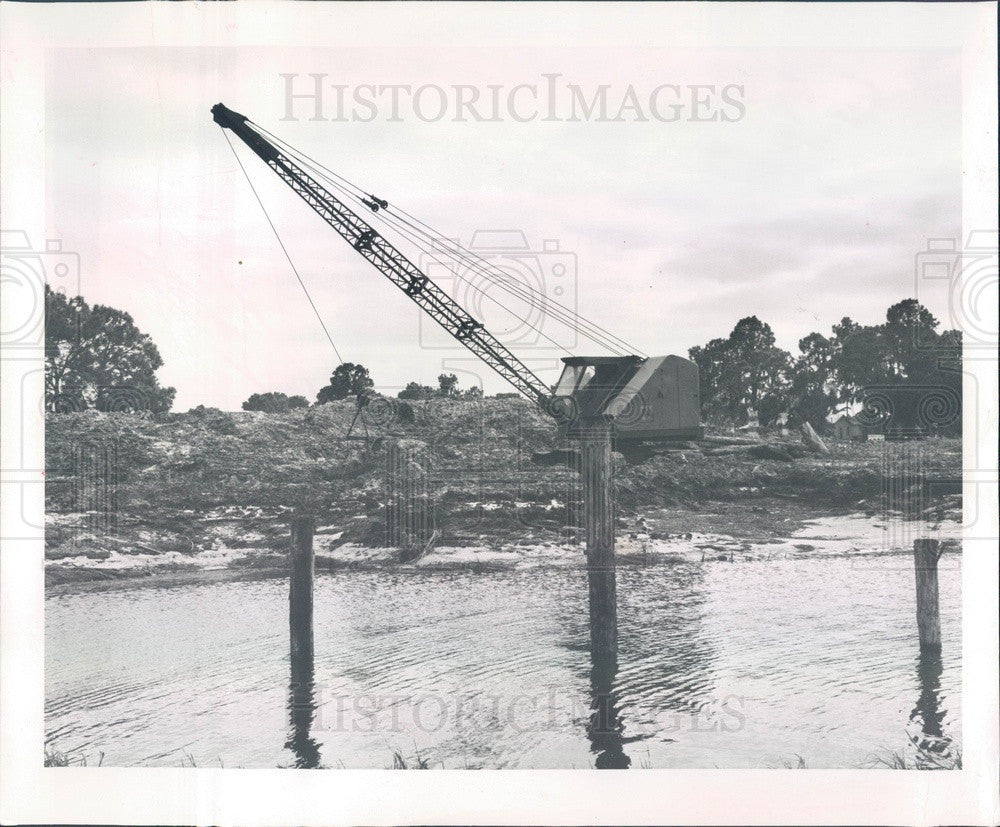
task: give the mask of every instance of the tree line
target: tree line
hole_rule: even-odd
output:
[[[947,393],[949,398],[961,400],[961,333],[957,330],[939,330],[940,322],[915,299],[905,299],[888,308],[884,323],[863,326],[846,317],[833,326],[829,335],[813,332],[799,340],[797,355],[777,347],[771,327],[754,315],[739,320],[729,335],[690,349],[689,356],[699,366],[702,412],[707,424],[744,425],[753,412],[762,426],[773,425],[783,413],[792,424],[808,422],[819,431],[835,412],[855,410],[877,391],[885,395],[894,389],[913,388]],[[948,418],[951,431],[960,428],[960,415]]]
[[[825,335],[815,331],[800,339],[796,355],[777,347],[772,328],[754,315],[740,319],[728,335],[689,349],[689,356],[699,367],[703,420],[710,425],[743,425],[754,415],[762,426],[771,426],[784,414],[792,425],[807,421],[820,431],[833,413],[852,410],[872,398],[873,389],[912,388],[946,392],[961,402],[961,332],[953,329],[939,330],[940,322],[915,299],[906,299],[887,308],[884,323],[863,326],[846,316]],[[45,393],[47,410],[170,411],[176,389],[161,386],[155,374],[164,362],[151,338],[139,330],[128,313],[102,305],[90,305],[80,296],[71,298],[45,287]],[[375,384],[366,366],[349,362],[338,365],[316,396],[316,405],[373,393]],[[475,400],[484,396],[479,385],[462,389],[455,373],[441,373],[436,387],[411,380],[396,396],[403,401],[442,398]],[[241,405],[246,411],[282,412],[310,406],[307,397],[274,391],[253,394]],[[952,415],[946,423],[952,433],[960,428],[961,415]],[[511,392],[496,394],[497,398],[517,397]]]
[[[315,404],[320,405],[349,398],[355,398],[373,393],[375,383],[366,367],[360,364],[346,362],[337,366],[331,376],[328,384],[321,388],[317,394]],[[484,396],[481,388],[475,385],[465,389],[460,388],[457,376],[453,373],[441,373],[436,387],[412,381],[396,394],[398,399],[415,401],[434,398],[480,399]],[[262,394],[254,394],[243,403],[243,410],[256,411],[282,412],[310,405],[303,396],[287,396],[279,391]]]
[[[45,285],[45,408],[56,413],[87,410],[164,413],[170,410],[176,393],[174,388],[161,386],[156,374],[164,361],[150,335],[142,332],[128,313],[103,305],[91,305],[81,296],[69,297]],[[361,364],[343,363],[334,370],[327,384],[318,391],[314,404],[320,405],[369,393],[375,387],[369,370]],[[461,389],[455,373],[441,373],[436,387],[410,381],[397,395],[401,400],[419,400],[432,398],[477,399],[484,395],[478,386]],[[271,391],[251,394],[242,404],[243,410],[279,413],[311,406],[307,397]]]

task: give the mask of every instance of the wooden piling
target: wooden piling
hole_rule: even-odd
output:
[[[289,602],[290,644],[292,660],[313,657],[313,588],[314,566],[313,537],[315,525],[311,516],[297,515],[292,520],[290,582]]]
[[[579,433],[580,445],[580,469],[583,491],[589,597],[589,612],[592,657],[602,659],[617,656],[617,623],[614,518],[613,475],[611,438],[611,429],[608,423],[601,421],[582,426]]]
[[[938,562],[940,555],[940,542],[932,539],[915,539],[914,544],[914,556],[918,631],[921,650],[937,651],[941,650],[941,634],[939,604],[938,573]]]

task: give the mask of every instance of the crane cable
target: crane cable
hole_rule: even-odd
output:
[[[399,207],[391,207],[395,212],[412,219],[412,223],[398,215],[399,219],[426,237],[438,243],[443,242],[456,248],[455,255],[463,257],[470,266],[481,271],[484,266],[506,276],[501,270],[478,254],[443,236],[440,232],[416,217]],[[543,305],[552,304],[571,315],[565,323],[569,325],[581,323],[595,332],[596,338],[584,333],[588,338],[613,350],[619,350],[626,354],[633,353],[637,354],[641,353],[635,346],[555,300],[540,294]],[[525,289],[538,293],[537,289],[527,284]],[[423,230],[416,225],[423,226]],[[481,262],[480,266],[475,262]]]
[[[392,207],[392,211],[409,216],[438,235],[432,236],[399,215],[395,216],[440,249],[444,241],[444,247],[455,259],[464,258],[466,266],[478,272],[511,293],[527,299],[534,307],[540,302],[543,306],[554,305],[562,310],[551,310],[549,314],[603,347],[624,354],[641,352],[635,347],[555,300],[545,296],[529,285],[522,285],[517,282],[510,283],[510,276],[481,257],[442,235],[431,227],[398,207]],[[281,145],[282,149],[309,168],[321,178],[327,179],[333,186],[369,207],[369,195],[356,185],[288,144],[254,122],[253,126]],[[503,283],[497,283],[488,272],[484,272],[484,266],[503,279]],[[331,180],[331,175],[344,184]],[[528,292],[536,294],[528,298]],[[321,169],[330,174],[325,176]],[[475,257],[480,264],[470,258]],[[482,288],[475,288],[481,292]]]
[[[345,363],[316,305],[311,296],[273,222],[248,173],[233,145],[226,130],[222,130],[231,151],[246,179],[271,229],[306,297],[338,360],[338,367],[343,366]],[[349,436],[354,424],[353,422],[346,429],[343,435],[345,439]],[[361,398],[359,393],[358,400],[358,412],[362,411]],[[367,423],[364,427],[367,434]],[[355,420],[359,414],[355,413]]]
[[[572,355],[571,351],[512,309],[461,274],[451,270],[457,279],[465,283],[522,323],[536,332],[540,336],[568,354]],[[425,242],[413,238],[413,233],[400,226],[398,218],[391,218],[387,215],[376,213],[373,218],[373,223],[378,223],[391,228],[412,243],[419,251],[427,254],[437,262],[447,267],[448,265],[435,255],[433,249],[427,247]],[[300,158],[295,158],[296,153],[293,149],[282,148],[296,160],[343,195],[363,201],[364,199],[351,193],[346,187],[315,169],[306,161]],[[537,306],[537,298],[527,297],[532,306]]]
[[[532,329],[555,346],[568,354],[573,355],[566,346],[561,344],[529,321],[512,310],[495,297],[488,294],[482,287],[478,286],[461,274],[453,271],[456,278],[465,283],[525,325]],[[372,219],[372,223],[378,223],[385,227],[389,227],[408,240],[421,252],[426,254],[432,258],[438,263],[447,267],[448,265],[435,255],[433,249],[428,247],[418,239],[413,239],[413,233],[399,226],[398,219],[392,218],[384,214],[375,213]],[[311,171],[319,177],[325,179],[327,184],[340,192],[342,196],[354,197],[347,188],[312,168]],[[295,159],[309,168],[308,163],[299,159]]]
[[[514,296],[527,302],[531,311],[540,309],[546,317],[550,317],[601,346],[620,355],[627,355],[628,349],[599,336],[579,323],[587,321],[570,310],[529,285],[525,285],[513,279],[506,273],[482,259],[483,264],[504,281],[499,281],[485,268],[467,257],[463,258],[454,248],[467,252],[454,241],[441,237],[434,238],[409,221],[386,208],[368,217],[371,222],[380,222],[385,226],[390,227],[413,244],[421,252],[449,269],[455,277],[499,306],[560,349],[571,354],[567,347],[557,342],[540,328],[486,292],[489,285],[497,286]],[[369,206],[368,196],[354,196],[347,189],[316,170],[312,170],[321,178],[326,178],[331,186]],[[489,284],[485,288],[461,273],[455,266],[464,264],[465,271],[483,276]],[[448,256],[453,260],[451,266],[441,260],[439,253]],[[559,310],[551,308],[553,304],[563,309]]]
[[[546,296],[530,285],[524,285],[512,280],[510,276],[474,252],[445,237],[432,227],[404,210],[394,206],[392,210],[396,220],[405,224],[415,233],[425,238],[433,245],[456,260],[461,258],[468,268],[479,273],[508,292],[528,301],[533,309],[541,305],[544,312],[566,325],[576,329],[590,340],[610,350],[624,355],[629,353],[644,354],[628,342],[553,299]],[[370,196],[358,186],[276,136],[268,130],[252,121],[253,127],[259,130],[320,177],[326,179],[338,189],[366,205]],[[498,283],[484,267],[505,281]],[[471,286],[486,295],[482,287]],[[527,320],[521,319],[536,330]],[[549,309],[549,305],[554,305],[556,309]]]
[[[340,365],[344,364],[344,360],[340,354],[311,296],[273,222],[268,213],[264,204],[252,182],[246,169],[239,157],[226,131],[222,130],[228,144],[271,228],[279,244],[310,304],[322,328],[336,355]],[[497,299],[484,294],[495,301]],[[558,344],[546,336],[554,344]],[[541,335],[545,336],[542,332],[538,331]]]
[[[222,129],[223,134],[258,203],[262,210],[267,221],[303,291],[339,362],[338,366],[343,365],[344,361],[326,326],[318,309],[309,292],[264,205],[233,145],[226,130]]]
[[[540,310],[543,316],[552,316],[570,329],[577,329],[573,319],[562,318],[556,311],[548,311],[546,306],[551,300],[530,286],[520,289],[527,292],[518,292],[513,289],[517,282],[504,284],[494,281],[480,268],[467,264],[468,268],[486,277],[491,283],[524,300],[529,304],[531,311]],[[427,245],[426,241],[420,242],[420,237],[427,234],[413,229],[404,229],[400,224],[413,228],[412,224],[395,215],[391,221],[387,216],[381,220],[396,228],[397,232],[409,238],[420,249],[440,264],[445,264],[432,251],[436,248],[447,256],[447,250],[443,250],[432,241],[424,251],[422,245]],[[586,330],[578,330],[597,344],[621,355],[626,355],[625,351],[618,347],[596,339]],[[455,276],[483,295],[489,297],[484,289],[452,268]],[[531,327],[562,350],[571,353],[565,346],[557,343],[543,332],[525,319],[522,319],[526,325]],[[461,263],[453,259],[455,264]]]
[[[358,187],[330,170],[328,176],[317,168],[327,169],[274,136],[267,133],[290,156],[343,195],[355,199],[364,204],[369,196]],[[369,219],[374,223],[378,223],[391,228],[412,243],[420,252],[428,255],[438,263],[448,267],[435,253],[433,246],[429,246],[413,233],[400,225],[401,219],[397,216],[391,217],[384,212],[375,212]],[[467,277],[449,267],[455,277],[472,288],[557,347],[567,353],[572,353],[565,346],[558,343],[535,325],[493,296],[488,294],[483,287],[475,284]],[[515,285],[521,292],[518,297],[524,298],[534,309],[548,300],[526,292],[531,289]],[[487,279],[508,292],[514,293],[510,286],[493,281],[487,273]],[[347,184],[342,184],[330,177],[331,175]],[[351,188],[355,189],[359,194],[351,192]],[[503,278],[509,278],[504,272]],[[268,131],[260,128],[264,132]]]
[[[568,348],[555,340],[539,328],[534,325],[527,319],[520,316],[493,296],[489,295],[486,291],[461,274],[453,271],[456,278],[467,284],[486,298],[493,302],[554,345],[568,354],[572,355]],[[447,264],[437,257],[431,248],[422,249],[419,241],[413,239],[412,234],[400,227],[386,216],[380,220],[388,226],[392,227],[402,236],[408,238],[417,248],[440,264],[447,267]]]

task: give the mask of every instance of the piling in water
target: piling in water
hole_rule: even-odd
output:
[[[290,678],[288,698],[289,724],[288,737],[284,745],[295,755],[295,767],[303,770],[320,767],[320,744],[310,735],[316,714],[316,699],[313,674],[314,664],[312,653],[301,654],[297,655],[293,653],[290,659]]]
[[[313,537],[315,525],[312,516],[296,515],[292,521],[290,586],[289,599],[290,646],[292,659],[313,658],[313,588],[314,566]]]
[[[580,431],[580,469],[583,490],[588,578],[591,649],[593,657],[602,659],[617,656],[617,630],[613,474],[610,425],[604,423],[596,423]]]
[[[917,615],[920,649],[924,651],[939,651],[941,647],[941,638],[938,579],[938,562],[940,555],[940,542],[932,539],[915,539],[914,544],[914,556],[916,591]]]

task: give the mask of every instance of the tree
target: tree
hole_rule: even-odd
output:
[[[860,401],[868,387],[907,383],[930,384],[938,383],[941,356],[956,352],[949,345],[948,332],[937,334],[938,320],[915,299],[906,299],[887,309],[885,324],[862,327],[846,317],[833,328],[834,336],[830,363],[839,392],[840,401],[848,403]]]
[[[300,409],[309,407],[309,403],[305,396],[295,395],[288,398],[288,407],[291,409]]]
[[[830,363],[837,391],[838,401],[845,404],[858,402],[863,397],[865,388],[873,385],[887,383],[890,378],[889,361],[884,338],[878,326],[861,326],[845,316],[839,324],[833,326],[832,353]]]
[[[404,389],[397,394],[397,398],[409,400],[421,400],[429,398],[435,395],[435,389],[429,386],[423,385],[417,382],[409,382]]]
[[[833,385],[831,360],[834,354],[834,345],[832,340],[818,333],[810,333],[799,341],[800,354],[791,370],[791,386],[789,394],[789,409],[799,423],[808,421],[816,431],[823,432],[828,415],[836,408],[838,398]]]
[[[704,346],[696,346],[689,349],[689,356],[699,367],[699,390],[703,413],[710,418],[717,416],[728,417],[731,401],[725,397],[725,386],[724,382],[726,339],[717,338],[710,341]]]
[[[242,409],[246,411],[258,411],[272,413],[283,413],[289,411],[290,407],[290,399],[286,394],[279,392],[269,392],[265,393],[256,393],[250,396],[242,405]],[[297,398],[304,399],[302,396]]]
[[[807,421],[818,431],[823,428],[830,413],[841,406],[848,408],[870,397],[872,389],[894,396],[900,418],[917,419],[919,410],[937,433],[956,433],[960,431],[961,371],[961,333],[951,330],[937,333],[938,320],[914,299],[906,299],[888,308],[884,324],[862,326],[846,316],[833,326],[829,337],[813,332],[799,340],[799,355],[793,362],[789,354],[775,346],[772,329],[754,316],[741,319],[727,338],[714,339],[703,346],[691,348],[689,354],[699,367],[703,416],[723,422],[745,422],[747,407],[757,409],[761,424],[770,424],[783,410],[800,422]]]
[[[340,364],[334,371],[330,378],[330,384],[322,388],[317,395],[317,404],[324,404],[332,401],[344,399],[351,395],[360,395],[375,385],[368,371],[363,365],[346,362]]]
[[[915,299],[906,299],[890,307],[887,311],[883,332],[886,350],[889,356],[891,369],[896,376],[917,382],[931,382],[938,369],[938,355],[936,346],[940,338],[937,332],[938,320]]]
[[[463,398],[471,400],[478,400],[483,398],[483,392],[481,387],[477,385],[472,385],[461,394]]]
[[[775,337],[771,327],[754,316],[739,320],[729,338],[729,349],[732,359],[731,369],[737,378],[738,386],[744,389],[739,404],[760,411],[765,398],[780,393],[787,383],[787,375],[790,365],[790,354],[775,346]],[[734,388],[733,397],[737,399],[739,395]],[[761,425],[768,425],[768,421],[761,419]]]
[[[458,378],[454,373],[450,374],[441,373],[438,377],[439,386],[438,395],[444,397],[453,397],[458,395]]]
[[[104,411],[139,411],[166,412],[172,405],[176,389],[161,387],[155,374],[164,362],[151,338],[139,330],[128,313],[102,305],[89,306],[81,295],[70,299],[46,286],[45,380],[46,404],[49,410],[61,411],[94,408]]]
[[[689,355],[699,368],[701,397],[704,412],[711,417],[736,422],[746,422],[749,407],[759,412],[761,425],[769,425],[786,405],[786,392],[791,361],[790,355],[776,346],[773,330],[754,315],[740,320],[726,339],[713,339],[706,346],[690,348]]]
[[[954,397],[959,403],[959,409],[952,422],[944,424],[937,429],[940,433],[961,434],[962,430],[961,406],[963,377],[962,364],[962,331],[952,329],[943,331],[938,337],[936,346],[938,357],[937,372],[936,376],[941,386],[950,390]]]

